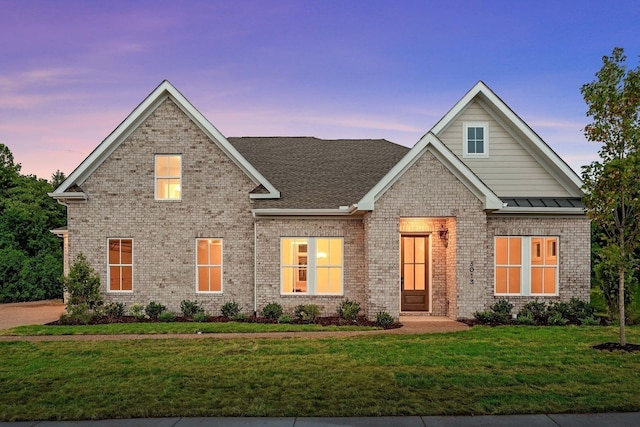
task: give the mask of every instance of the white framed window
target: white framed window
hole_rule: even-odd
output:
[[[155,156],[155,200],[181,200],[182,174],[182,166],[181,155],[177,154],[159,154]]]
[[[115,238],[109,238],[107,241],[107,272],[108,292],[133,292],[133,239]]]
[[[489,124],[486,122],[463,122],[463,157],[468,158],[489,158]]]
[[[343,252],[344,242],[342,237],[282,237],[281,242],[281,294],[310,295],[343,295]]]
[[[223,263],[223,243],[222,239],[196,239],[196,293],[222,293]]]
[[[553,296],[558,294],[559,273],[558,262],[558,246],[559,238],[555,236],[496,236],[495,240],[494,289],[495,295]]]

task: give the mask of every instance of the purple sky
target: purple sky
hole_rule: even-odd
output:
[[[640,52],[640,2],[634,1],[400,1],[302,1],[62,1],[0,0],[0,142],[8,146],[24,172],[48,179],[57,168],[68,174],[164,79],[168,79],[226,136],[308,135],[323,138],[384,138],[410,147],[480,79],[487,84],[576,170],[597,157],[598,145],[586,142],[581,130],[588,121],[579,86],[594,79],[603,55],[609,55],[614,46],[624,47],[634,67]]]

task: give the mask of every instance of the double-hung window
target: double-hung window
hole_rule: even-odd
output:
[[[155,156],[155,196],[156,200],[181,200],[182,174],[181,155],[172,154],[172,155],[159,154]]]
[[[109,292],[132,292],[133,255],[133,239],[110,238],[108,241],[108,274]]]
[[[463,125],[463,157],[470,158],[487,158],[489,155],[489,128],[488,123],[482,122],[465,122]]]
[[[218,293],[222,292],[222,249],[223,251],[222,239],[196,239],[196,249],[197,253],[196,258],[196,288],[198,293]]]
[[[343,291],[343,238],[315,238],[311,237],[297,238],[286,237],[281,239],[281,294],[335,295],[342,295]]]
[[[550,236],[501,236],[495,238],[495,295],[557,295],[558,291],[558,237]]]

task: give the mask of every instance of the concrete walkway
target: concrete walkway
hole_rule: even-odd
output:
[[[54,321],[59,320],[61,314],[65,313],[65,306],[61,300],[44,300],[46,301],[25,302],[0,304],[0,330],[5,329],[9,329],[17,326],[39,324],[45,324]]]
[[[232,418],[228,417],[208,418],[159,418],[82,421],[52,421],[0,423],[0,426],[49,427],[71,426],[76,427],[216,427],[346,427],[386,427],[390,426],[409,427],[463,427],[488,426],[505,427],[509,426],[538,427],[635,427],[640,426],[640,412],[633,413],[575,414],[523,415],[487,416],[437,416],[377,417],[360,417],[348,418],[344,417],[328,418],[295,417],[287,418]]]

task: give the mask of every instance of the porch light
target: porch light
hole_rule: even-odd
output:
[[[445,247],[445,248],[448,247],[448,236],[449,232],[447,227],[445,225],[441,225],[440,228],[439,232],[439,236],[440,240],[442,240]]]

